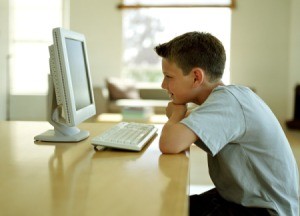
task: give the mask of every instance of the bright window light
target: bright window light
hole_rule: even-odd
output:
[[[154,8],[149,9],[129,10],[123,10],[123,42],[124,46],[123,51],[123,76],[129,78],[142,82],[161,82],[162,78],[161,65],[161,61],[154,51],[154,47],[159,44],[166,42],[177,36],[190,31],[200,31],[209,32],[221,40],[225,48],[227,57],[227,62],[223,79],[224,83],[229,84],[230,78],[229,66],[230,58],[230,43],[231,21],[231,9],[227,8]]]
[[[49,57],[48,51],[48,47],[52,42],[52,28],[62,26],[62,0],[12,0],[10,3],[11,12],[10,23],[10,35],[11,39],[10,46],[10,94],[45,94],[48,89],[48,81],[49,65],[48,61]]]

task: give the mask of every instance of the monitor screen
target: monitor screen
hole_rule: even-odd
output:
[[[92,100],[90,90],[90,85],[87,73],[87,65],[84,49],[83,42],[81,41],[76,40],[68,38],[65,39],[66,44],[68,60],[69,64],[71,79],[74,93],[74,97],[77,111],[91,104]]]

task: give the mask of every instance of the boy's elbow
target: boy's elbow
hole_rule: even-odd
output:
[[[160,140],[159,147],[160,151],[164,154],[177,154],[182,152],[184,150],[179,149],[181,148],[176,148],[176,145],[172,145],[168,143],[161,141]]]
[[[167,123],[164,127],[161,135],[159,141],[159,147],[161,152],[165,154],[177,154],[182,152],[189,148],[193,140],[188,136],[185,134],[187,134],[185,126],[181,124],[169,124]]]

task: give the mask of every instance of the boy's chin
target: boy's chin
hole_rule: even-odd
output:
[[[179,101],[173,100],[171,100],[172,103],[176,105],[186,105],[186,102]]]

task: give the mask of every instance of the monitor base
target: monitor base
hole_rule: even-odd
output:
[[[45,132],[34,137],[34,138],[36,141],[55,142],[78,142],[82,140],[87,138],[89,135],[89,131],[81,130],[77,129],[79,130],[76,134],[68,135],[63,134],[60,132],[54,129],[55,130],[49,130]]]

